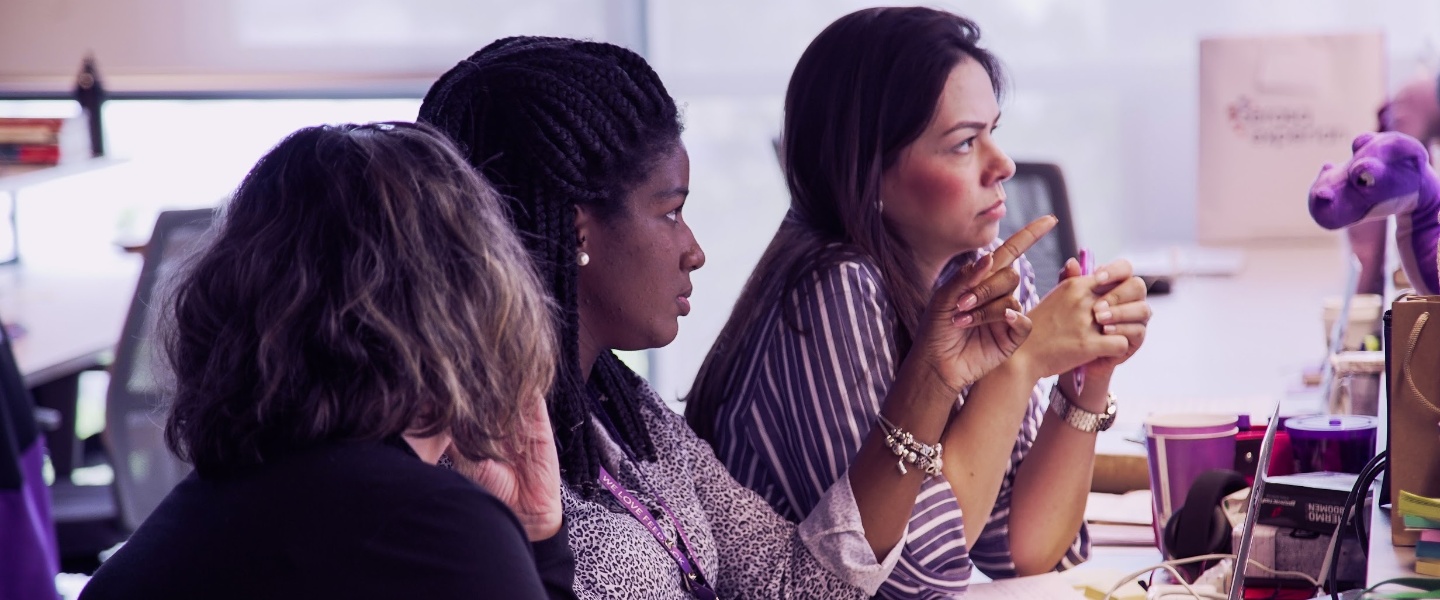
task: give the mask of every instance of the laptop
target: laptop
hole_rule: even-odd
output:
[[[1253,533],[1261,507],[1274,439],[1279,429],[1281,401],[1276,401],[1262,441],[1256,464],[1256,476],[1250,492],[1247,508],[1230,580],[1229,600],[1242,600],[1244,576],[1248,562]],[[1340,351],[1349,317],[1350,306],[1357,286],[1360,269],[1359,261],[1351,254],[1345,287],[1342,294],[1342,305],[1333,327],[1324,368],[1325,375],[1321,389],[1322,402],[1328,403],[1334,384],[1334,368],[1330,356]]]
[[[1276,401],[1261,444],[1257,462],[1256,476],[1250,491],[1247,507],[1230,579],[1231,583],[1228,595],[1229,600],[1241,600],[1243,596],[1245,567],[1248,563],[1253,533],[1261,507],[1267,476],[1266,472],[1269,464],[1274,440],[1279,428],[1280,401]]]

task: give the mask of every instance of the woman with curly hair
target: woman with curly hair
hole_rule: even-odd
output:
[[[543,399],[554,374],[553,337],[548,305],[493,191],[463,161],[444,137],[423,124],[384,123],[305,128],[289,136],[260,160],[222,211],[209,244],[183,273],[175,292],[168,353],[177,383],[165,430],[170,448],[196,466],[118,552],[104,563],[85,589],[82,598],[521,598],[572,597],[573,564],[557,505],[532,502],[523,490],[558,491],[559,474]],[[451,471],[434,466],[444,451],[480,464],[489,492]]]

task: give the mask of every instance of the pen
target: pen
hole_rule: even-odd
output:
[[[1080,263],[1081,275],[1090,275],[1094,268],[1092,254],[1086,249],[1083,248],[1079,250],[1078,262]],[[1085,367],[1082,365],[1074,369],[1074,380],[1076,391],[1077,400],[1083,390],[1085,379]]]

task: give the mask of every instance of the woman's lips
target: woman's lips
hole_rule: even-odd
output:
[[[978,216],[988,218],[1003,218],[1006,213],[1005,203],[1003,198],[979,213]]]

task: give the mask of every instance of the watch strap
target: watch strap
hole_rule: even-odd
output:
[[[1067,398],[1061,386],[1057,384],[1053,388],[1051,396],[1051,411],[1069,425],[1077,430],[1088,433],[1096,433],[1107,430],[1113,425],[1116,414],[1116,403],[1113,394],[1107,394],[1107,403],[1103,412],[1092,412],[1079,407]]]

